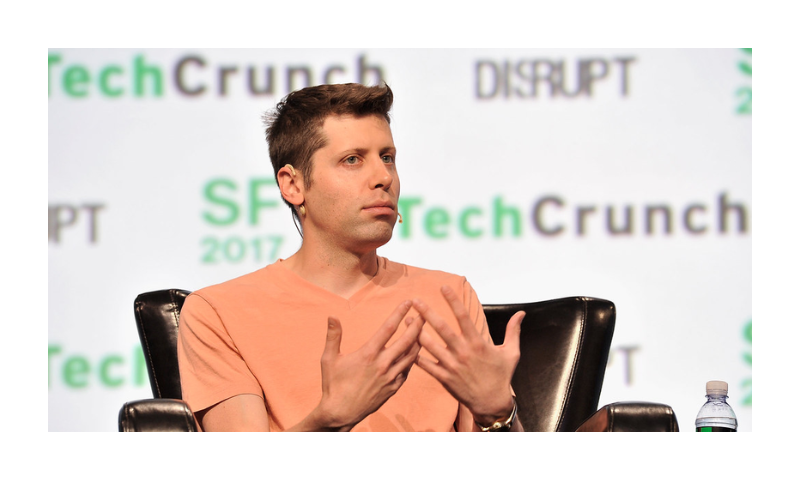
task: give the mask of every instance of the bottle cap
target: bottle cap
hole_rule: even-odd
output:
[[[723,381],[708,381],[706,385],[706,395],[727,395],[728,391],[728,386],[727,382]]]

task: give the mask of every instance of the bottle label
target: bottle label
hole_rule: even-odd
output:
[[[696,432],[735,432],[738,431],[734,428],[723,427],[719,427],[713,426],[715,427],[698,427],[696,428]]]

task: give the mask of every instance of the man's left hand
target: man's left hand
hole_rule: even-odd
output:
[[[461,332],[457,333],[434,311],[420,300],[414,300],[413,306],[442,339],[444,345],[423,329],[418,341],[436,360],[418,356],[417,364],[441,383],[454,397],[471,411],[476,422],[482,425],[489,425],[498,420],[509,416],[513,408],[511,379],[520,357],[519,339],[522,320],[526,314],[521,311],[513,315],[507,325],[503,345],[496,345],[481,336],[470,318],[467,310],[452,288],[444,285],[442,292],[458,322]]]

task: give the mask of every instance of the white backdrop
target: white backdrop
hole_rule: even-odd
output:
[[[401,262],[466,275],[484,303],[521,302],[576,295],[608,298],[618,306],[617,324],[600,404],[631,399],[667,403],[676,410],[682,432],[693,431],[693,419],[703,402],[706,380],[727,380],[741,431],[751,431],[751,54],[745,50],[649,50],[627,49],[545,50],[83,50],[49,50],[49,431],[115,431],[118,410],[125,401],[152,397],[133,319],[133,299],[141,292],[166,288],[197,289],[256,269],[295,252],[300,239],[274,185],[260,116],[293,88],[327,82],[388,82],[395,93],[392,128],[398,155],[404,222],[380,254]]]

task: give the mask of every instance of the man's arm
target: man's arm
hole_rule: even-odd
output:
[[[512,414],[514,402],[511,386],[511,379],[520,357],[519,340],[522,320],[525,314],[521,311],[514,314],[508,322],[503,345],[496,345],[481,336],[475,327],[464,304],[450,287],[444,286],[441,292],[448,302],[458,322],[461,332],[456,332],[431,308],[419,300],[414,300],[414,307],[444,341],[444,346],[427,332],[420,333],[420,344],[435,358],[418,357],[417,364],[436,379],[472,413],[475,422],[480,425],[487,426],[507,418]],[[523,431],[519,421],[512,423],[512,431]]]
[[[200,412],[194,413],[203,431],[226,431],[230,432],[259,431],[264,432],[269,430],[269,420],[263,399],[257,395],[249,394],[240,394],[225,400]]]
[[[411,307],[411,301],[399,305],[374,335],[358,350],[347,355],[340,354],[342,331],[341,323],[335,318],[329,318],[326,342],[321,361],[322,381],[322,397],[317,407],[288,431],[348,431],[367,416],[376,410],[402,386],[419,353],[420,347],[418,340],[424,321],[420,317],[406,319],[407,330],[390,346],[385,345],[397,330]],[[263,400],[258,395],[244,394],[232,397],[205,410],[198,415],[198,420],[205,431],[269,431],[269,420]]]

